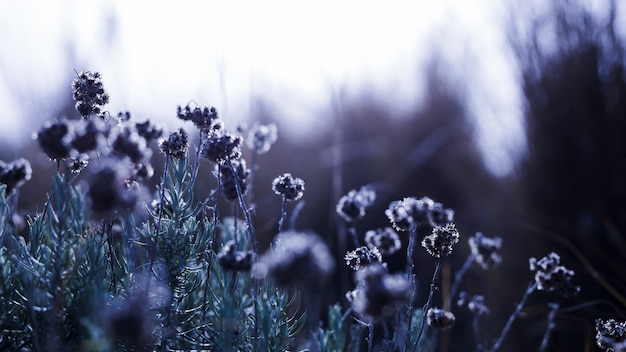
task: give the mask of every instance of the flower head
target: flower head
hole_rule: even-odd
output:
[[[436,329],[445,330],[450,329],[454,325],[455,321],[455,317],[452,312],[437,308],[430,308],[427,312],[427,319],[428,325]]]
[[[370,230],[365,233],[365,242],[369,248],[378,248],[378,249],[382,255],[390,255],[398,251],[401,247],[401,242],[397,233],[390,227],[383,228],[385,229]]]
[[[371,187],[365,186],[358,190],[352,190],[348,192],[348,194],[341,197],[336,207],[336,212],[348,222],[353,222],[364,217],[365,213],[365,208],[373,204],[376,197],[374,190]]]
[[[168,139],[162,140],[159,146],[162,152],[167,155],[173,158],[178,159],[183,159],[186,155],[189,147],[188,136],[186,132],[183,128],[179,128],[179,131],[170,133]]]
[[[260,258],[259,263],[255,266],[254,273],[257,278],[262,278],[266,276],[270,276],[279,287],[288,287],[294,284],[303,286],[316,285],[324,282],[330,275],[334,269],[334,260],[326,244],[316,235],[297,232],[283,232],[276,237],[273,249],[266,253]]]
[[[201,148],[201,155],[208,160],[217,163],[237,159],[241,157],[241,148],[242,140],[241,136],[237,136],[226,132],[223,128],[210,130],[204,139]]]
[[[177,115],[179,119],[186,121],[190,121],[200,130],[205,132],[211,129],[214,123],[218,118],[218,114],[216,108],[204,106],[203,108],[197,106],[192,108],[188,103],[183,109],[180,105],[177,108]]]
[[[501,256],[497,253],[500,249],[502,244],[502,239],[499,237],[494,237],[492,238],[484,236],[481,232],[477,232],[473,237],[470,237],[468,241],[470,246],[471,252],[475,257],[475,261],[484,269],[496,268],[500,264],[502,260]]]
[[[378,263],[382,263],[382,256],[378,249],[375,247],[371,249],[365,246],[361,246],[352,251],[348,251],[344,257],[347,265],[354,270],[358,270],[362,267],[366,266],[375,262]]]
[[[71,147],[71,142],[72,136],[70,123],[66,120],[62,120],[52,123],[47,122],[39,132],[38,132],[36,137],[42,150],[46,153],[51,160],[58,160],[66,158],[70,155]]]
[[[235,175],[233,172],[229,164],[225,163],[218,164],[217,168],[219,169],[220,175],[220,179],[222,183],[222,191],[225,198],[229,201],[236,201],[238,198],[237,184],[242,196],[246,194],[248,188],[246,180],[250,173],[250,171],[247,167],[244,159],[239,160],[232,160],[230,163],[235,171]]]
[[[148,143],[159,138],[163,135],[163,129],[160,128],[151,123],[150,120],[143,121],[145,122],[135,124],[135,129],[139,135],[145,139],[147,143]]]
[[[133,127],[122,131],[116,137],[112,145],[112,150],[113,154],[121,158],[127,157],[132,163],[140,163],[150,158],[152,151],[151,149],[147,148],[147,141],[136,132]]]
[[[626,322],[619,322],[614,319],[610,319],[604,320],[600,319],[596,319],[595,323],[596,331],[596,344],[605,351],[622,351],[624,347],[624,343],[626,340]],[[619,348],[615,345],[621,346]]]
[[[88,186],[87,195],[92,210],[97,214],[106,214],[115,210],[131,209],[135,206],[138,196],[135,189],[129,189],[125,184],[125,180],[128,178],[124,170],[114,163],[105,162],[90,174],[88,178]]]
[[[13,189],[15,189],[23,185],[26,181],[30,180],[32,175],[32,171],[30,163],[27,159],[19,158],[7,164],[7,163],[0,161],[0,183],[6,185],[6,195],[9,195]]]
[[[426,236],[422,241],[422,246],[433,256],[438,258],[452,254],[453,245],[459,242],[459,234],[454,224],[450,223],[442,227],[437,227],[433,228],[431,235]]]
[[[490,312],[489,308],[485,305],[484,300],[484,296],[480,295],[469,296],[465,291],[459,293],[459,297],[457,301],[457,306],[466,306],[471,313],[478,315],[482,315],[489,314]]]
[[[254,151],[259,154],[263,154],[269,151],[272,144],[276,143],[277,137],[277,128],[276,124],[273,123],[265,125],[255,125],[249,132],[247,138],[247,146]]]
[[[224,270],[229,271],[235,271],[239,272],[244,271],[249,271],[251,270],[254,258],[254,254],[253,251],[242,251],[236,250],[236,242],[231,240],[226,243],[223,248],[221,252],[217,255],[218,261]]]
[[[109,95],[104,89],[101,79],[101,73],[86,71],[78,73],[77,77],[73,80],[72,85],[73,97],[76,102],[75,108],[84,118],[92,114],[98,114],[101,112],[101,108],[109,102]]]
[[[295,201],[299,199],[303,196],[304,188],[304,182],[302,179],[294,177],[289,173],[286,173],[275,178],[272,183],[272,188],[275,193],[284,197],[288,201]]]
[[[355,274],[355,279],[357,286],[355,290],[349,292],[346,296],[350,302],[353,310],[364,319],[370,322],[394,316],[399,309],[403,309],[410,300],[411,288],[411,283],[407,280],[405,275],[392,275],[388,274],[386,269],[381,263],[373,263],[358,270]]]
[[[537,284],[537,290],[550,291],[555,291],[565,297],[573,296],[579,292],[580,287],[572,284],[572,279],[574,275],[573,271],[566,268],[560,264],[560,256],[553,252],[538,260],[534,258],[530,258],[529,262],[531,271],[535,272],[535,281]]]

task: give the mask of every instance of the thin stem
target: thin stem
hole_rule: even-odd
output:
[[[506,335],[509,331],[514,321],[517,317],[521,311],[524,306],[527,299],[532,292],[534,292],[537,287],[537,282],[532,282],[534,283],[530,283],[524,294],[524,295],[514,311],[509,318],[505,326],[496,342],[490,351],[493,352],[497,351],[500,347]]]
[[[300,200],[295,206],[290,217],[289,224],[289,230],[295,230],[295,223],[299,215],[305,204],[304,200]]]
[[[407,264],[406,268],[407,278],[411,283],[411,293],[409,302],[409,306],[407,310],[408,322],[408,329],[406,337],[405,346],[409,347],[412,333],[412,326],[413,306],[416,294],[417,287],[415,275],[413,274],[414,268],[413,257],[413,253],[415,245],[416,228],[415,225],[411,225],[409,232],[409,243],[407,249]]]
[[[441,269],[443,256],[441,254],[437,262],[430,286],[430,289],[427,301],[423,307],[421,320],[415,345],[413,347],[413,351],[416,351],[421,337],[423,332],[426,319],[427,313],[430,308],[432,304],[432,300],[434,292],[436,288],[435,284],[438,277]]]
[[[476,351],[482,351],[483,348],[480,342],[479,325],[479,314],[475,313],[473,315],[472,324],[472,328],[474,337],[476,344]]]
[[[159,236],[163,215],[165,199],[165,190],[167,182],[167,174],[169,166],[169,162],[170,158],[168,154],[166,156],[164,164],[164,169],[161,187],[160,192],[160,201],[159,206],[158,217],[156,225],[155,237]],[[154,242],[154,247],[150,251],[150,261],[149,272],[151,274],[153,267],[156,253],[156,242]],[[150,287],[151,276],[149,273],[148,277],[148,287]]]
[[[283,231],[284,223],[286,216],[286,197],[284,196],[282,196],[281,207],[281,217],[279,221],[278,233],[282,233]]]
[[[357,236],[356,230],[356,226],[354,222],[350,222],[350,223],[347,229],[351,236],[354,244],[355,248],[358,248],[360,245],[360,243]]]
[[[463,265],[455,275],[454,281],[448,297],[445,303],[444,307],[446,310],[450,310],[451,302],[454,298],[458,290],[461,281],[464,276],[469,268],[476,258],[476,254],[470,254],[467,258]]]
[[[559,308],[559,305],[555,303],[549,303],[548,306],[551,309],[547,319],[546,326],[546,330],[543,337],[541,345],[538,352],[542,352],[546,350],[549,340],[549,338],[550,334],[554,327],[554,320],[557,312]]]
[[[374,324],[370,322],[368,325],[368,331],[369,329],[368,338],[368,352],[371,352],[372,350],[373,344],[373,340]]]

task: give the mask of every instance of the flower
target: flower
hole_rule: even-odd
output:
[[[214,162],[219,163],[225,161],[237,159],[241,157],[241,146],[242,140],[241,136],[236,136],[228,133],[221,127],[218,129],[211,129],[203,141],[201,148],[201,155],[208,160]]]
[[[163,135],[163,130],[153,124],[149,120],[143,121],[145,122],[135,124],[135,129],[139,135],[145,139],[147,143],[148,143],[159,138]]]
[[[239,160],[232,160],[230,163],[237,174],[234,175],[229,164],[223,163],[218,165],[222,187],[222,191],[225,198],[229,201],[236,201],[238,198],[237,183],[242,196],[246,194],[247,190],[247,185],[246,180],[250,173],[250,171],[246,166],[245,160],[241,159]]]
[[[352,251],[348,251],[344,257],[347,265],[354,270],[358,270],[362,267],[366,266],[375,262],[380,263],[382,262],[382,256],[378,249],[375,247],[371,249],[365,246],[361,246]]]
[[[451,328],[454,324],[456,318],[452,312],[437,308],[430,308],[427,312],[427,319],[428,325],[436,329],[442,330],[446,330]]]
[[[224,270],[229,271],[235,271],[239,272],[244,271],[250,271],[252,267],[254,256],[253,251],[240,251],[236,250],[236,242],[231,240],[226,243],[223,248],[221,252],[217,255],[218,261]]]
[[[189,147],[188,136],[186,132],[183,128],[179,128],[177,132],[170,133],[168,138],[161,141],[159,146],[162,152],[168,156],[177,159],[183,159],[186,155]]]
[[[459,293],[459,297],[457,301],[457,306],[466,306],[470,312],[474,314],[481,315],[489,314],[490,312],[489,308],[485,305],[484,300],[484,296],[480,295],[469,296],[465,291]]]
[[[359,191],[353,190],[349,191],[348,194],[341,197],[336,207],[336,212],[348,222],[353,222],[364,217],[365,213],[365,208],[373,204],[376,197],[374,190],[371,187],[365,186],[359,189]]]
[[[352,307],[352,309],[364,319],[370,322],[394,316],[399,309],[403,309],[410,300],[411,288],[411,284],[404,275],[397,274],[393,275],[388,274],[386,268],[381,264],[376,262],[359,269],[355,274],[355,279],[357,286],[355,290],[349,292],[346,296]]]
[[[303,196],[304,188],[304,182],[302,179],[293,177],[290,173],[286,173],[282,175],[275,178],[272,183],[272,188],[275,193],[284,197],[285,200],[290,201],[295,201],[299,199]]]
[[[365,233],[365,242],[369,248],[378,248],[381,254],[386,255],[390,255],[398,251],[401,247],[401,243],[398,234],[390,227],[383,228],[385,229],[370,230]]]
[[[118,209],[129,209],[134,207],[137,201],[138,196],[134,189],[127,188],[124,183],[127,177],[119,166],[112,162],[104,162],[94,171],[88,176],[88,186],[87,195],[91,209],[98,214],[105,214]]]
[[[314,286],[324,282],[331,274],[334,269],[334,260],[327,246],[318,236],[313,234],[289,231],[279,234],[276,238],[272,249],[263,255],[253,270],[255,277],[260,279],[266,276],[270,276],[279,287],[288,287],[294,284],[305,286]]]
[[[277,128],[276,124],[273,123],[265,125],[256,125],[249,131],[246,142],[248,147],[254,151],[259,154],[263,154],[269,151],[271,145],[275,143],[277,139]]]
[[[0,161],[0,183],[6,185],[6,195],[10,194],[12,190],[22,186],[27,181],[31,179],[32,173],[32,169],[29,161],[23,158],[19,158],[7,164],[7,163]]]
[[[113,154],[121,158],[126,157],[133,163],[140,163],[150,158],[152,151],[151,149],[147,148],[147,143],[145,139],[138,134],[136,130],[132,129],[126,129],[117,135],[112,145],[112,150]]]
[[[626,322],[618,322],[614,319],[610,319],[604,320],[600,319],[596,319],[595,323],[596,331],[596,344],[605,351],[622,351],[624,347],[624,343],[626,340]]]
[[[475,261],[484,269],[496,268],[500,264],[502,260],[501,256],[496,252],[500,250],[502,243],[502,239],[499,237],[494,237],[492,238],[484,236],[481,232],[477,232],[474,236],[469,238],[468,242],[472,253],[475,257]]]
[[[454,211],[451,209],[447,209],[440,203],[436,202],[431,204],[427,213],[429,223],[433,227],[442,227],[448,224],[453,222],[454,215]]]
[[[428,210],[434,203],[430,198],[424,197],[419,200],[413,197],[407,197],[399,201],[395,201],[391,203],[385,213],[391,222],[394,228],[399,231],[408,231],[413,226],[417,226],[425,223],[428,219]]]
[[[218,115],[217,111],[214,107],[210,107],[205,106],[201,108],[197,107],[192,108],[188,103],[183,109],[180,105],[177,108],[177,115],[179,119],[186,121],[190,121],[200,130],[205,132],[210,130],[217,119],[218,121]]]
[[[459,239],[459,234],[454,224],[450,223],[442,227],[437,227],[433,228],[431,235],[426,236],[422,241],[422,246],[433,256],[439,258],[443,255],[444,256],[450,255],[452,252],[454,244],[458,243]]]
[[[574,276],[574,272],[559,264],[560,262],[560,256],[553,252],[538,260],[534,258],[529,258],[530,270],[535,272],[535,281],[537,285],[537,290],[550,291],[555,291],[565,297],[573,296],[580,291],[580,287],[572,284],[572,277]]]
[[[75,108],[84,118],[92,114],[98,114],[101,112],[101,108],[109,102],[109,95],[104,89],[101,79],[101,73],[86,71],[78,73],[77,78],[73,80],[72,84],[73,98],[76,102]]]
[[[37,134],[36,137],[42,150],[46,153],[51,160],[58,160],[66,158],[70,155],[71,145],[70,123],[64,119],[53,123],[47,122]]]

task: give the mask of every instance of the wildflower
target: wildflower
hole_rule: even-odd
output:
[[[459,241],[459,234],[454,224],[450,223],[443,227],[437,227],[433,228],[432,233],[424,238],[421,245],[433,256],[439,258],[443,255],[444,257],[451,254],[453,249],[453,245]]]
[[[100,73],[87,71],[78,73],[77,78],[73,80],[72,85],[73,97],[76,102],[75,108],[84,118],[92,114],[98,114],[101,112],[101,108],[109,102],[109,96],[104,89],[101,79]]]
[[[430,198],[426,197],[419,199],[412,197],[407,197],[400,201],[395,201],[391,203],[385,213],[391,222],[394,228],[399,231],[408,231],[413,226],[418,226],[428,222],[428,212],[434,203]]]
[[[201,149],[201,155],[205,158],[213,162],[219,163],[225,161],[237,159],[241,157],[241,148],[242,138],[225,132],[222,128],[214,130],[211,130],[203,142]]]
[[[135,129],[139,135],[145,139],[147,143],[148,143],[159,138],[163,135],[163,130],[157,127],[148,120],[147,120],[142,123],[135,123]]]
[[[58,160],[66,158],[69,156],[71,148],[71,140],[70,125],[66,119],[52,123],[46,123],[42,129],[38,132],[36,137],[42,150],[46,153],[51,160]]]
[[[183,128],[179,128],[179,131],[170,133],[168,139],[162,140],[159,146],[162,152],[167,155],[173,158],[178,159],[183,159],[186,155],[189,145],[187,132]]]
[[[353,222],[365,216],[365,208],[373,204],[376,196],[374,191],[371,187],[365,186],[359,189],[359,191],[353,190],[349,191],[348,194],[341,197],[336,207],[336,212],[348,222]]]
[[[596,331],[596,344],[605,351],[622,351],[622,349],[626,340],[626,322],[618,322],[613,319],[601,320],[603,319],[596,319],[595,323]]]
[[[352,251],[348,251],[344,257],[347,265],[354,270],[358,270],[362,267],[366,266],[375,262],[382,263],[382,256],[378,249],[375,247],[371,249],[365,246],[361,246]]]
[[[104,214],[117,209],[128,209],[133,208],[137,200],[137,195],[132,189],[128,189],[124,184],[125,177],[118,166],[111,163],[105,163],[92,173],[88,179],[88,186],[87,195],[89,199],[91,209],[98,214]]]
[[[529,262],[530,266],[530,270],[535,272],[535,279],[537,286],[537,290],[550,291],[555,291],[565,297],[573,296],[579,292],[580,287],[573,285],[571,281],[574,274],[574,272],[559,264],[560,262],[560,257],[555,253],[553,252],[538,260],[534,258],[530,258]]]
[[[442,330],[446,330],[451,328],[454,324],[456,318],[452,312],[437,308],[430,308],[427,312],[427,319],[428,325],[436,329]]]
[[[433,227],[442,227],[448,224],[453,222],[454,215],[454,211],[451,209],[446,209],[441,203],[435,202],[429,206],[427,214],[429,223]]]
[[[89,163],[89,156],[86,154],[82,154],[82,153],[67,160],[67,166],[71,173],[79,173],[87,167]]]
[[[226,199],[231,202],[238,199],[237,183],[242,196],[246,194],[247,190],[247,185],[246,180],[250,173],[250,171],[246,166],[245,160],[241,159],[231,161],[232,166],[236,173],[234,176],[230,166],[227,164],[219,164],[218,167],[221,175],[222,189],[223,194]]]
[[[218,118],[217,110],[213,107],[197,107],[191,108],[189,104],[183,108],[180,106],[177,107],[177,115],[179,119],[186,121],[190,121],[200,130],[205,132],[211,129],[214,123]]]
[[[259,154],[263,154],[269,151],[271,145],[275,143],[277,139],[277,128],[276,124],[273,123],[265,125],[256,125],[249,131],[247,139],[247,146],[254,151]]]
[[[270,276],[279,287],[288,287],[294,284],[308,286],[320,284],[328,278],[334,269],[334,260],[327,246],[318,236],[311,234],[296,232],[283,232],[277,236],[272,250],[262,256],[254,271],[257,278],[262,278],[266,276]]]
[[[275,193],[284,197],[288,201],[295,201],[299,199],[303,196],[304,188],[304,182],[302,179],[293,177],[290,173],[286,173],[282,175],[275,178],[272,183],[272,188]]]
[[[236,242],[231,240],[226,243],[223,248],[221,252],[217,255],[218,261],[224,270],[229,271],[235,271],[239,272],[244,271],[250,271],[252,267],[254,256],[253,251],[240,251],[236,250]]]
[[[496,252],[500,250],[502,243],[502,239],[499,237],[494,237],[492,238],[484,236],[481,232],[477,232],[474,236],[469,238],[468,242],[471,249],[471,253],[475,256],[475,261],[484,269],[496,268],[500,264],[502,260],[501,256]]]
[[[365,242],[369,248],[377,248],[381,254],[386,255],[390,255],[398,251],[401,247],[401,243],[398,234],[390,227],[383,228],[385,229],[370,230],[365,233]]]
[[[399,309],[403,309],[410,300],[411,288],[411,284],[404,275],[390,275],[384,266],[378,263],[374,263],[360,269],[355,273],[356,289],[348,293],[346,296],[350,302],[353,310],[364,319],[371,322],[383,318],[393,317]]]
[[[23,185],[26,181],[30,180],[32,175],[32,171],[30,163],[27,159],[19,158],[7,164],[7,163],[0,161],[0,183],[6,185],[6,195],[10,194],[12,190],[17,188]]]
[[[480,295],[469,296],[466,292],[460,292],[459,297],[457,301],[457,306],[466,306],[470,312],[474,314],[481,315],[489,314],[490,310],[484,303],[484,296]]]
[[[120,157],[128,157],[132,163],[139,163],[147,159],[151,156],[151,149],[147,148],[146,140],[135,131],[132,129],[127,129],[118,134],[114,141],[112,146],[114,154]]]
[[[109,132],[110,126],[101,120],[84,120],[80,121],[76,121],[73,125],[73,132],[70,144],[72,149],[79,153],[87,153],[99,150],[105,143],[106,136]]]

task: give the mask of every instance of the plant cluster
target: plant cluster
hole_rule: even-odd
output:
[[[244,351],[428,351],[436,349],[438,332],[454,328],[456,309],[467,309],[473,316],[474,351],[498,351],[530,295],[536,291],[553,291],[568,298],[580,290],[574,283],[574,272],[562,265],[556,252],[530,262],[529,285],[498,337],[484,338],[479,332],[479,318],[490,313],[483,295],[458,291],[466,273],[474,263],[485,271],[500,266],[502,239],[477,233],[467,239],[471,250],[463,266],[457,270],[450,292],[438,294],[442,262],[454,253],[462,237],[454,222],[454,211],[427,197],[408,197],[392,202],[385,212],[390,226],[368,230],[360,237],[358,226],[377,197],[371,185],[350,191],[336,204],[338,218],[345,221],[355,246],[342,257],[354,273],[354,288],[346,293],[347,305],[330,305],[324,324],[305,324],[316,316],[313,292],[328,281],[336,266],[334,257],[319,235],[285,227],[286,204],[304,197],[305,181],[286,173],[277,176],[269,187],[282,199],[278,229],[267,253],[259,253],[251,207],[257,156],[268,152],[278,136],[276,125],[256,125],[246,134],[228,131],[215,108],[189,105],[176,109],[179,120],[192,122],[200,138],[193,154],[188,132],[182,127],[164,137],[164,131],[149,121],[135,123],[128,112],[112,115],[104,110],[109,98],[98,73],[79,72],[71,87],[81,120],[60,119],[45,124],[36,135],[40,148],[58,166],[43,210],[28,219],[27,235],[19,234],[14,215],[19,190],[31,177],[30,163],[23,159],[0,163],[0,337],[0,350],[164,351],[179,350]],[[624,322],[597,319],[597,345],[607,351],[624,349]],[[433,258],[433,273],[426,298],[418,300],[415,261],[417,243]],[[211,163],[216,181],[215,189],[203,198],[193,190],[202,162]],[[155,174],[150,160],[156,143],[166,159],[159,185],[152,191],[145,182]],[[540,351],[547,348],[559,305],[552,302]],[[386,259],[406,253],[406,270],[391,273]],[[222,197],[234,206],[232,217],[219,214],[219,202]],[[252,152],[252,167],[248,170],[242,149],[247,145]]]

